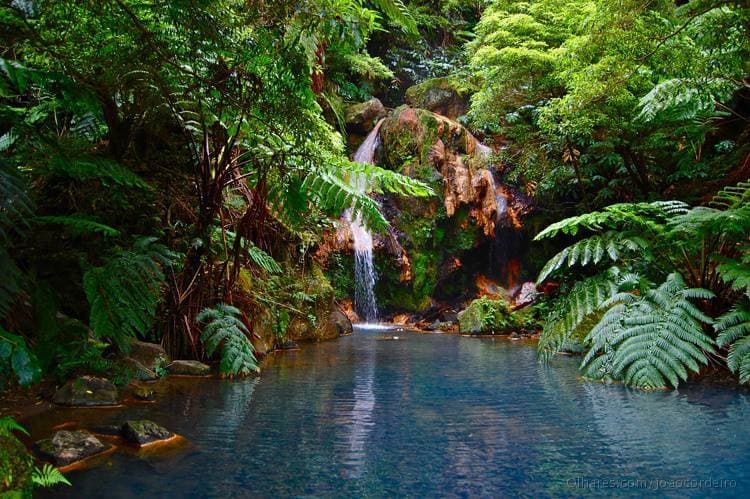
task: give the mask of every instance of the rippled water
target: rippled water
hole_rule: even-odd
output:
[[[104,466],[68,475],[74,486],[63,492],[74,497],[135,497],[432,496],[577,496],[589,493],[642,495],[655,490],[640,489],[580,488],[600,480],[661,480],[650,485],[669,486],[672,480],[733,480],[721,488],[660,489],[658,493],[679,496],[746,496],[750,490],[750,400],[746,392],[727,388],[694,386],[667,393],[639,393],[620,387],[583,382],[577,378],[576,359],[560,358],[547,367],[538,365],[534,348],[501,340],[397,332],[399,340],[383,341],[383,331],[358,331],[352,336],[286,353],[265,367],[262,379],[245,381],[187,380],[177,382],[156,404],[97,412],[97,420],[114,422],[133,417],[148,417],[189,438],[193,445],[172,455],[143,457],[115,453]],[[61,421],[81,414],[61,411],[54,416]]]

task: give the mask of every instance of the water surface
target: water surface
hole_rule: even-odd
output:
[[[74,487],[56,491],[56,496],[85,497],[231,497],[330,496],[494,497],[511,495],[529,497],[625,494],[631,496],[653,493],[684,496],[746,496],[750,491],[750,400],[746,391],[712,386],[690,386],[674,392],[646,393],[579,380],[574,358],[558,358],[549,366],[539,366],[533,346],[515,344],[509,341],[399,332],[399,340],[384,341],[384,331],[356,331],[354,335],[279,355],[265,366],[262,378],[242,381],[180,380],[154,404],[95,412],[100,424],[145,416],[187,437],[193,445],[166,456],[114,455],[102,466],[68,475]],[[60,410],[53,415],[60,421],[81,417],[79,412]],[[641,488],[608,488],[624,484]]]

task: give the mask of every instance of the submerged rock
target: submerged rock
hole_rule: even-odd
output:
[[[88,431],[82,430],[72,431],[62,430],[56,432],[51,438],[40,441],[36,443],[36,447],[39,453],[45,458],[52,461],[57,466],[66,466],[100,453],[110,448],[111,446],[102,442]]]
[[[175,434],[150,420],[128,420],[122,426],[120,432],[123,437],[129,442],[140,446],[163,440],[166,440],[174,436]]]
[[[167,373],[174,375],[181,375],[204,376],[210,374],[211,367],[201,362],[192,360],[174,360],[166,367]]]
[[[352,322],[350,320],[341,310],[336,309],[331,312],[330,319],[337,331],[339,336],[343,336],[352,334],[353,330]]]
[[[82,376],[82,377],[69,381],[62,387],[56,391],[52,399],[55,404],[69,406],[97,406],[116,405],[118,402],[118,389],[107,379],[90,376]]]

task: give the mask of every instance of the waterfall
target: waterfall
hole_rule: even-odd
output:
[[[366,322],[377,322],[378,316],[378,308],[375,294],[376,274],[373,261],[373,241],[372,234],[361,219],[360,213],[353,216],[351,209],[346,212],[345,216],[350,225],[354,245],[355,261],[355,292],[354,303],[357,314]],[[369,134],[354,154],[352,160],[359,163],[373,164],[375,152],[380,143],[379,130],[383,120],[382,118]],[[351,185],[361,192],[365,193],[368,187],[366,177],[362,175],[352,175]]]

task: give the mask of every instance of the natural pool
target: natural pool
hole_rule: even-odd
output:
[[[750,397],[746,391],[713,386],[689,386],[674,392],[646,393],[579,380],[574,358],[558,358],[549,366],[538,365],[534,347],[499,339],[464,338],[459,336],[358,330],[354,335],[281,355],[266,364],[262,378],[242,381],[178,380],[155,404],[86,412],[100,424],[131,418],[149,418],[187,437],[192,445],[164,456],[113,455],[101,467],[69,474],[73,487],[56,490],[55,497],[166,497],[395,496],[528,497],[622,493],[630,496],[654,493],[653,489],[580,488],[600,480],[641,480],[668,487],[676,480],[725,480],[722,488],[661,488],[657,493],[679,496],[748,496],[750,485]],[[35,424],[81,418],[81,412],[62,410]],[[400,340],[382,341],[383,335],[397,334]]]

